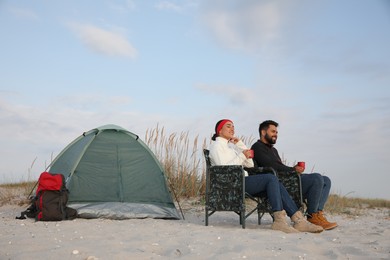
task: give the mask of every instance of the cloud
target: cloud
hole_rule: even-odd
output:
[[[183,8],[180,6],[169,1],[161,1],[155,5],[156,8],[160,10],[168,10],[178,12],[182,12]]]
[[[28,20],[38,20],[39,18],[39,17],[34,11],[27,9],[18,8],[14,7],[12,7],[8,9],[10,13],[19,18],[25,19]]]
[[[225,48],[243,52],[260,61],[275,62],[285,64],[292,61],[295,66],[301,66],[317,75],[328,73],[343,75],[347,74],[381,82],[387,81],[389,77],[387,72],[390,66],[389,61],[389,52],[384,51],[389,44],[389,35],[384,29],[383,16],[380,12],[384,5],[379,2],[372,3],[358,2],[352,10],[349,1],[344,2],[336,8],[331,3],[298,1],[299,4],[286,1],[257,1],[253,0],[239,1],[230,1],[210,0],[203,3],[199,17],[204,26],[216,43]],[[367,22],[361,19],[374,11],[378,12],[378,17]],[[350,15],[347,20],[345,16],[346,12]],[[368,47],[375,45],[375,49]]]
[[[69,25],[71,29],[75,32],[85,45],[90,49],[98,53],[106,55],[115,56],[121,56],[133,59],[135,59],[137,55],[137,51],[127,39],[123,35],[116,32],[108,31],[92,25],[75,23],[70,23]]]
[[[232,7],[223,3],[217,4],[207,5],[201,18],[206,26],[219,43],[228,48],[242,50],[254,50],[266,47],[269,42],[271,42],[279,37],[279,30],[283,15],[277,5],[273,2],[243,1]]]
[[[109,8],[119,13],[127,13],[136,9],[136,5],[134,1],[132,0],[126,0],[124,4],[119,4],[110,2],[109,4]]]
[[[111,108],[118,109],[118,106],[122,106],[131,104],[131,98],[127,96],[109,96],[109,97],[101,95],[95,94],[80,94],[76,96],[64,96],[59,98],[54,101],[55,104],[66,104],[66,106],[73,109],[92,110],[107,110],[107,108]]]
[[[205,92],[208,93],[221,97],[226,97],[232,104],[241,105],[239,104],[244,104],[253,100],[253,90],[246,88],[239,87],[235,86],[219,85],[212,86],[203,84],[205,85],[199,85],[195,86],[195,88]]]
[[[159,9],[157,10],[161,10],[172,11],[178,13],[182,13],[187,10],[193,8],[197,8],[198,6],[197,1],[194,1],[188,0],[186,1],[178,1],[178,3],[175,3],[171,1],[161,1],[156,4],[155,3],[155,8]]]

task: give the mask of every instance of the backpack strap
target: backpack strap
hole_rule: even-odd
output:
[[[35,218],[38,212],[35,204],[35,199],[34,199],[31,204],[26,210],[21,212],[21,214],[18,218],[17,216],[16,219],[26,219],[26,216],[30,218]]]
[[[27,210],[20,213],[22,214],[18,217],[19,216],[14,217],[17,219],[23,220],[21,219],[26,219],[26,216],[25,218],[27,211]]]

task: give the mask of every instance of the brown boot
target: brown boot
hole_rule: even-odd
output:
[[[294,223],[294,228],[302,232],[320,233],[321,231],[322,233],[323,229],[322,227],[311,223],[306,220],[301,211],[297,211],[291,218],[291,219]]]
[[[320,210],[319,212],[309,215],[307,219],[310,223],[321,226],[325,230],[330,230],[338,226],[339,225],[335,222],[329,222],[323,214],[322,210],[321,212]]]
[[[282,231],[286,233],[298,233],[299,231],[289,225],[288,224],[286,221],[286,213],[283,209],[282,211],[277,211],[273,213],[274,217],[274,221],[270,229]]]

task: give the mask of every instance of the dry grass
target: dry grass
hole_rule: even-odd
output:
[[[190,140],[189,132],[175,133],[167,134],[164,128],[157,127],[146,131],[145,138],[145,142],[157,157],[165,171],[169,185],[177,200],[184,199],[191,202],[191,206],[196,206],[204,205],[205,181],[205,168],[203,154],[203,149],[209,146],[210,139],[199,140],[198,136]],[[358,211],[369,208],[385,208],[390,209],[390,201],[382,199],[371,199],[353,198],[331,194],[326,205],[325,211],[336,214],[344,213],[345,214],[358,214]],[[0,185],[0,206],[6,204],[25,204],[30,193],[37,181],[28,181],[17,183]],[[247,144],[253,143],[254,138],[239,137]],[[32,163],[29,173],[33,165]]]
[[[29,202],[28,198],[31,192],[34,187],[36,182],[34,181],[30,181],[28,182],[12,183],[8,184],[4,184],[0,185],[0,206],[7,204],[14,204],[23,205],[28,203]]]
[[[354,198],[351,198],[346,196],[342,196],[331,194],[328,199],[325,208],[327,212],[338,214],[342,213],[345,214],[359,214],[359,212],[365,209],[381,208],[385,208],[390,209],[390,200],[380,199]]]
[[[145,137],[145,142],[157,157],[165,171],[169,184],[177,196],[186,198],[198,196],[205,193],[205,170],[203,158],[201,158],[203,148],[206,147],[206,139],[200,141],[198,135],[191,142],[188,132],[166,134],[164,128],[159,128],[159,125],[155,129],[147,130]]]

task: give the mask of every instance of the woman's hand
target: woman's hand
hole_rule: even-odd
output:
[[[247,159],[253,158],[252,155],[252,153],[250,149],[246,150],[243,150],[243,154],[245,155]]]
[[[240,141],[240,139],[236,137],[234,137],[229,140],[229,141],[233,143],[234,144],[235,144]]]

